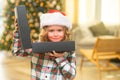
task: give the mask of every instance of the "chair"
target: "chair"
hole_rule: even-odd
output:
[[[80,49],[80,53],[82,54],[82,58],[80,66],[81,71],[82,70],[83,62],[85,61],[89,61],[93,63],[97,66],[99,74],[99,80],[101,80],[102,76],[101,78],[101,71],[117,70],[120,70],[120,66],[118,66],[114,64],[111,63],[110,60],[116,58],[120,59],[120,38],[98,38],[93,49]]]

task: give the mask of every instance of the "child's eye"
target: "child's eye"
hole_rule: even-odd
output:
[[[49,30],[49,32],[53,32],[55,30]]]
[[[58,32],[64,31],[60,29],[59,28]]]

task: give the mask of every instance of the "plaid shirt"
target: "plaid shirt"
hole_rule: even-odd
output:
[[[19,33],[20,32],[16,31],[14,33],[13,49],[12,51],[14,55],[19,56],[29,56],[30,54],[31,58],[31,69],[32,67],[31,71],[32,75],[31,76],[31,80],[71,80],[75,77],[76,73],[76,66],[75,53],[73,52],[69,53],[68,52],[66,56],[58,58],[52,57],[51,57],[46,54],[34,53],[33,55],[32,51],[28,50],[23,50],[22,51],[19,37]]]

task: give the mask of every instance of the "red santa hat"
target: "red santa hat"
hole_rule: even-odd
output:
[[[69,29],[73,28],[72,27],[72,24],[71,23],[67,17],[66,14],[57,10],[51,10],[49,11],[47,12],[49,13],[42,14],[40,17],[40,27],[43,28],[45,26],[54,25],[58,25],[65,26]]]

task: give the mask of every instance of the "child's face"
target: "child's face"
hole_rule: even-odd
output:
[[[47,36],[48,34],[48,39],[52,42],[58,42],[63,40],[65,32],[65,30],[63,26],[54,25],[52,26],[48,26],[47,30],[48,32],[48,33]]]

